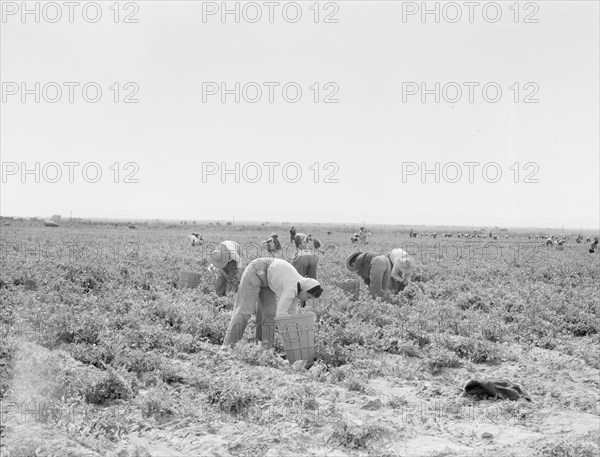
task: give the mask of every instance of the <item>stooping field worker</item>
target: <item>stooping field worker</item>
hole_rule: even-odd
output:
[[[242,252],[240,245],[236,242],[232,241],[222,241],[210,255],[211,264],[217,269],[217,274],[215,282],[215,288],[217,296],[224,296],[237,292],[238,286],[243,269]]]
[[[188,234],[187,238],[189,242],[190,242],[192,246],[198,246],[202,245],[203,237],[201,234],[197,233],[193,233],[189,235]]]
[[[311,242],[313,246],[314,249],[317,250],[321,247],[321,243],[318,239],[311,237],[313,236],[309,234],[307,240],[307,242]]]
[[[249,263],[242,275],[234,306],[232,317],[227,330],[223,346],[232,346],[242,338],[250,317],[256,304],[256,340],[269,346],[273,346],[275,330],[275,316],[297,314],[297,302],[320,297],[323,291],[322,287],[316,279],[302,277],[291,264],[282,259],[266,258],[257,258]]]
[[[282,250],[282,247],[280,242],[276,233],[272,233],[268,239],[263,242],[263,243],[267,245],[267,250],[269,254],[273,254],[273,255]]]
[[[346,261],[346,266],[349,271],[357,273],[363,280],[369,288],[369,291],[372,297],[376,297],[389,288],[389,282],[391,271],[391,264],[389,259],[386,255],[370,252],[361,253],[357,252],[348,257]]]
[[[306,235],[299,232],[295,237],[294,240],[297,250],[295,257],[290,262],[301,276],[317,279],[317,269],[318,259],[314,252],[310,251],[307,245],[308,239]]]
[[[291,260],[291,264],[301,276],[311,278],[317,280],[317,269],[318,259],[315,253],[309,250],[307,244],[308,238],[305,234],[299,233],[295,236],[294,240],[297,250],[295,257]],[[300,305],[302,307],[306,306],[306,301],[302,301]]]
[[[401,286],[405,286],[409,284],[412,276],[416,268],[416,262],[414,258],[410,256],[407,252],[400,248],[396,248],[391,250],[387,255],[388,258],[392,266],[390,277],[390,289],[394,292],[398,292]]]

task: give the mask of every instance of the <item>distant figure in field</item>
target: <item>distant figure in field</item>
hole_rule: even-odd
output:
[[[357,273],[369,288],[369,291],[372,297],[376,297],[389,288],[389,282],[391,271],[391,263],[388,256],[372,252],[356,252],[348,257],[346,261],[346,266],[349,271]]]
[[[397,248],[391,250],[387,255],[392,267],[390,275],[390,289],[395,293],[399,291],[401,287],[405,287],[410,284],[411,278],[416,268],[416,263],[415,259],[402,249]]]
[[[307,238],[307,243],[312,243],[314,249],[317,250],[320,248],[321,244],[321,243],[318,239],[314,238],[314,240],[311,234],[309,234]]]
[[[190,242],[192,246],[199,246],[203,244],[203,237],[201,234],[197,233],[192,233],[187,237]]]
[[[296,230],[294,226],[292,226],[289,232],[290,234],[290,243],[293,243],[296,235]]]
[[[409,238],[412,238],[413,236],[413,232],[412,227],[409,232]]]
[[[239,244],[233,241],[222,241],[219,245],[210,255],[211,264],[217,269],[217,275],[215,283],[216,294],[219,296],[224,296],[237,292],[239,282],[243,269],[241,248]]]
[[[553,246],[553,241],[551,237],[549,238],[547,238],[545,243],[546,245],[546,247],[550,247]]]
[[[329,231],[328,230],[327,235],[332,235],[332,233],[333,232]]]
[[[365,227],[360,227],[360,229],[358,235],[360,240],[363,245],[368,244],[367,238],[369,234],[366,230]]]
[[[354,244],[358,242],[360,238],[358,234],[359,233],[353,233],[355,234],[351,237],[351,241],[353,245]]]
[[[273,255],[282,250],[282,247],[280,242],[276,233],[272,233],[269,239],[265,240],[263,243],[267,245],[267,250],[269,254],[273,254]]]
[[[598,245],[599,243],[598,237],[595,237],[593,242],[590,247],[589,252],[590,253],[595,253],[596,249],[598,249]]]
[[[558,241],[556,248],[558,250],[564,250],[564,245],[565,241],[563,240],[559,240],[561,241]]]

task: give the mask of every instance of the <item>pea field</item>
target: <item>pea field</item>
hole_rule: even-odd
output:
[[[276,230],[284,247],[278,256],[289,260],[296,252],[287,235],[290,226],[260,226],[139,224],[135,230],[123,224],[67,223],[48,228],[27,221],[15,221],[3,227],[0,283],[2,343],[0,365],[2,457],[65,456],[160,457],[441,456],[599,456],[600,432],[600,255],[588,252],[589,243],[576,243],[572,232],[562,250],[546,246],[540,232],[504,232],[495,240],[485,230],[473,238],[424,235],[437,229],[419,228],[419,238],[409,238],[408,228],[373,228],[367,245],[351,244],[350,237],[359,227],[300,226],[296,229],[320,239],[318,278],[327,288],[326,296],[299,311],[316,313],[316,357],[313,364],[287,362],[279,336],[274,349],[266,350],[254,341],[254,316],[241,342],[233,348],[221,348],[234,303],[234,296],[218,297],[214,291],[215,272],[210,269],[209,253],[221,240],[234,240],[241,244],[246,260],[267,255],[262,241]],[[357,297],[338,286],[359,279],[345,268],[346,256],[358,250],[384,253],[399,246],[412,253],[418,265],[410,284],[398,293],[371,299],[363,282]],[[503,378],[521,386],[532,400],[475,399],[464,394],[463,385],[472,378]],[[198,288],[178,288],[179,272],[192,271],[202,274]],[[191,246],[186,237],[194,230],[203,234],[203,246]]]

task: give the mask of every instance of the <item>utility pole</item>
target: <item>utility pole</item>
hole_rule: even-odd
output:
[[[232,225],[235,226],[235,216],[233,216],[233,220]]]

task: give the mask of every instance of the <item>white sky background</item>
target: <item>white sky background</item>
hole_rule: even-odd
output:
[[[85,182],[78,167],[70,184],[65,166],[59,183],[34,182],[35,176],[4,175],[0,203],[3,216],[67,216],[82,217],[220,219],[316,222],[525,226],[596,228],[599,224],[599,2],[540,1],[535,23],[523,23],[523,2],[519,24],[515,24],[509,2],[501,2],[503,17],[495,24],[484,21],[480,6],[470,24],[466,5],[459,23],[435,22],[431,14],[423,24],[418,14],[402,22],[402,2],[339,1],[338,23],[313,23],[312,2],[302,2],[303,18],[296,24],[285,22],[278,7],[273,24],[267,20],[268,8],[261,2],[264,17],[257,23],[221,21],[218,14],[202,22],[202,2],[139,1],[138,24],[114,23],[110,3],[102,3],[103,17],[95,24],[86,22],[76,9],[74,23],[68,23],[66,5],[59,23],[35,22],[31,15],[23,24],[18,14],[1,23],[1,81],[27,83],[98,82],[104,91],[99,103],[86,103],[76,88],[74,103],[69,103],[66,87],[59,103],[20,101],[20,94],[7,97],[1,108],[1,162],[24,162],[31,168],[51,162],[98,162],[104,174],[98,183]],[[272,105],[265,90],[259,103],[221,103],[218,95],[202,103],[202,82],[225,82],[232,88],[235,82],[298,82],[304,91],[298,104],[284,102],[279,85]],[[402,162],[448,163],[498,162],[504,174],[498,183],[485,182],[479,166],[470,184],[465,166],[459,183],[435,182],[432,174],[424,184],[418,174],[402,182]],[[293,162],[300,164],[303,176],[298,183],[287,183],[277,167],[271,184],[265,166],[260,183],[234,182],[234,176],[209,176],[202,182],[202,162],[234,163]],[[432,95],[422,104],[419,94],[402,101],[402,82],[426,82],[430,88],[436,82],[479,82],[474,103],[469,103],[466,87],[459,103],[435,102]],[[316,81],[338,83],[337,104],[314,103],[309,88]],[[138,104],[113,103],[110,87],[114,82],[139,84]],[[516,81],[522,86],[531,81],[539,86],[538,104],[515,103],[509,87]],[[114,183],[110,167],[113,162],[139,164],[138,183]],[[538,183],[513,182],[512,163],[536,162]],[[495,105],[482,99],[481,85],[496,81],[504,92]],[[324,183],[326,161],[339,165],[338,183]],[[320,183],[313,182],[312,163],[321,163]],[[532,170],[521,169],[520,182]]]

